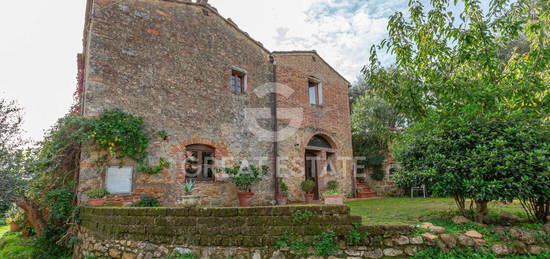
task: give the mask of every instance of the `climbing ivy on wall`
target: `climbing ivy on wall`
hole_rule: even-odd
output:
[[[99,158],[95,162],[97,166],[102,166],[112,159],[116,159],[122,162],[128,158],[133,160],[138,163],[140,172],[155,174],[159,173],[165,168],[169,167],[171,164],[161,157],[157,166],[149,166],[147,149],[150,140],[150,136],[147,132],[142,118],[136,116],[129,113],[118,110],[110,110],[103,113],[97,118],[83,118],[81,130],[79,134],[83,142],[87,142],[93,144],[101,150],[107,153]]]

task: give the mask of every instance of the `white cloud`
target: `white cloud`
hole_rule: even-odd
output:
[[[315,50],[349,80],[353,82],[359,74],[361,69],[368,61],[370,46],[379,42],[385,37],[388,17],[383,15],[379,9],[373,8],[374,4],[384,4],[387,8],[391,7],[395,11],[397,6],[406,8],[406,2],[393,0],[375,1],[331,0],[285,0],[273,1],[239,0],[226,1],[220,0],[210,0],[211,4],[219,9],[220,13],[225,16],[230,16],[240,27],[265,44],[269,50]],[[246,6],[247,12],[243,13],[241,7]]]
[[[0,11],[0,95],[17,100],[24,108],[26,113],[24,126],[28,136],[36,140],[41,138],[42,132],[68,111],[76,83],[76,54],[81,51],[81,45],[85,6],[85,0],[44,1],[40,0],[27,0],[25,1],[5,1]],[[244,30],[257,40],[261,41],[269,50],[309,50],[316,49],[323,57],[349,80],[354,81],[363,65],[367,64],[370,46],[380,41],[386,34],[386,26],[389,15],[405,8],[407,0],[280,0],[275,1],[255,0],[210,0],[211,4],[215,7],[226,17],[230,17]]]

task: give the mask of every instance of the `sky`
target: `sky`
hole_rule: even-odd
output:
[[[82,51],[82,37],[85,9],[85,0],[58,0],[54,1],[34,0],[5,1],[0,9],[0,96],[17,102],[24,110],[24,136],[33,140],[40,140],[45,130],[52,126],[56,120],[66,114],[71,106],[73,93],[76,88],[76,55]],[[363,65],[367,64],[370,47],[383,39],[386,35],[386,27],[389,16],[396,11],[406,10],[408,0],[279,0],[275,1],[257,0],[209,0],[210,4],[218,9],[224,17],[231,18],[241,28],[272,51],[295,50],[315,50],[351,82],[355,82]]]

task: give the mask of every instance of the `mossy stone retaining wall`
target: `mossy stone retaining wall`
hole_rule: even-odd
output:
[[[98,208],[84,207],[80,209],[80,226],[78,234],[78,243],[75,248],[75,258],[86,258],[90,256],[97,258],[119,258],[130,259],[153,258],[166,258],[175,251],[190,251],[204,258],[299,258],[297,253],[287,248],[277,247],[277,242],[289,236],[312,241],[322,233],[334,232],[336,236],[335,243],[338,247],[337,256],[358,255],[363,258],[378,258],[387,253],[396,256],[415,251],[418,244],[410,243],[408,237],[413,234],[415,228],[410,226],[361,226],[361,216],[350,215],[348,206],[310,205],[312,206],[299,206],[208,208],[195,207],[183,208]],[[358,244],[350,245],[348,236],[352,231],[369,234]]]
[[[352,224],[361,222],[361,217],[349,215],[349,208],[345,206],[281,206],[277,207],[217,208],[82,208],[80,212],[81,226],[89,230],[99,239],[109,239],[143,241],[159,244],[170,244],[194,246],[214,246],[249,247],[274,246],[284,233],[291,233],[306,236],[313,236],[328,231],[333,231],[338,235],[345,236],[352,228]],[[306,211],[313,212],[305,215],[313,215],[302,219],[298,216],[292,216]]]

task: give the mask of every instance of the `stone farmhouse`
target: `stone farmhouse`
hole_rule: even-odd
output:
[[[229,182],[225,173],[216,171],[229,161],[246,161],[251,164],[269,165],[271,173],[253,187],[254,197],[253,203],[259,205],[271,204],[278,191],[276,179],[281,179],[289,186],[289,201],[304,200],[299,184],[306,178],[316,181],[315,197],[319,199],[329,180],[338,180],[342,193],[351,194],[353,179],[351,134],[348,97],[349,82],[314,51],[270,51],[243,31],[230,19],[223,18],[206,0],[88,0],[83,42],[83,52],[79,56],[79,70],[82,75],[83,94],[81,99],[82,115],[88,117],[97,116],[104,110],[119,109],[142,117],[151,132],[167,132],[167,139],[152,138],[148,152],[151,163],[157,163],[162,156],[171,165],[156,176],[138,172],[132,161],[123,161],[123,168],[118,160],[102,169],[92,166],[99,154],[91,148],[82,153],[78,185],[79,203],[84,204],[88,199],[84,192],[93,189],[105,187],[111,192],[107,205],[120,206],[136,202],[145,194],[158,198],[163,206],[177,206],[180,198],[184,193],[181,186],[187,181],[195,181],[195,192],[203,196],[204,205],[233,206],[238,204],[235,185]]]

